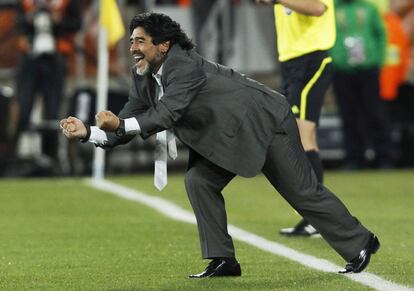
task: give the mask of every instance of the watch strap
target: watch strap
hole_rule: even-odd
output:
[[[84,143],[88,142],[91,135],[91,130],[90,125],[85,125],[87,133],[85,137],[79,139],[80,141],[80,142]]]

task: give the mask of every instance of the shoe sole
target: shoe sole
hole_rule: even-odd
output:
[[[295,233],[285,233],[279,232],[279,234],[284,236],[287,237],[304,237],[317,238],[322,236],[318,233],[310,234],[299,233],[301,234]]]

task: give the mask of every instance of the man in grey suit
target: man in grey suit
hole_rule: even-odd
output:
[[[284,96],[251,79],[229,68],[207,61],[194,51],[194,46],[177,22],[164,14],[144,13],[134,17],[130,24],[130,51],[136,63],[132,71],[132,83],[128,101],[118,116],[109,111],[99,112],[96,116],[96,126],[85,125],[73,116],[61,121],[62,132],[70,139],[78,138],[84,142],[89,141],[104,148],[110,148],[127,142],[139,133],[143,139],[155,134],[172,133],[190,149],[190,156],[185,181],[186,190],[197,220],[203,259],[213,259],[204,271],[189,277],[196,278],[219,276],[241,276],[241,268],[235,257],[233,242],[227,230],[227,221],[224,199],[220,191],[236,176],[252,177],[262,172],[273,186],[292,206],[318,230],[326,241],[348,262],[343,272],[360,272],[368,265],[371,255],[377,251],[380,245],[378,239],[357,220],[334,194],[318,182],[301,144],[295,119]],[[165,136],[160,144],[168,142],[169,148],[171,139]]]

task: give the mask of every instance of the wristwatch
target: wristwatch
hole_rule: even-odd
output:
[[[120,121],[119,126],[115,131],[116,136],[121,137],[122,137],[126,134],[125,127],[125,120],[123,119],[119,119]]]
[[[78,139],[81,141],[79,142],[86,143],[88,140],[89,142],[89,139],[91,135],[91,129],[89,125],[85,124],[85,127],[87,132],[85,137]]]

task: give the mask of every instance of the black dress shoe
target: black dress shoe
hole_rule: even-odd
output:
[[[213,259],[202,273],[191,275],[189,275],[189,278],[204,278],[208,277],[229,276],[241,276],[241,270],[240,265],[234,258],[230,261],[226,261],[226,260],[219,258],[221,259]]]
[[[306,221],[305,220],[301,220],[295,227],[291,228],[284,228],[279,231],[280,235],[290,236],[302,236],[307,237],[320,236],[318,231],[310,224]]]
[[[362,271],[366,268],[370,261],[371,255],[376,253],[380,247],[380,243],[377,237],[373,234],[371,234],[368,242],[364,249],[363,249],[357,257],[353,259],[348,263],[346,265],[344,269],[339,271],[339,273],[358,273]]]

